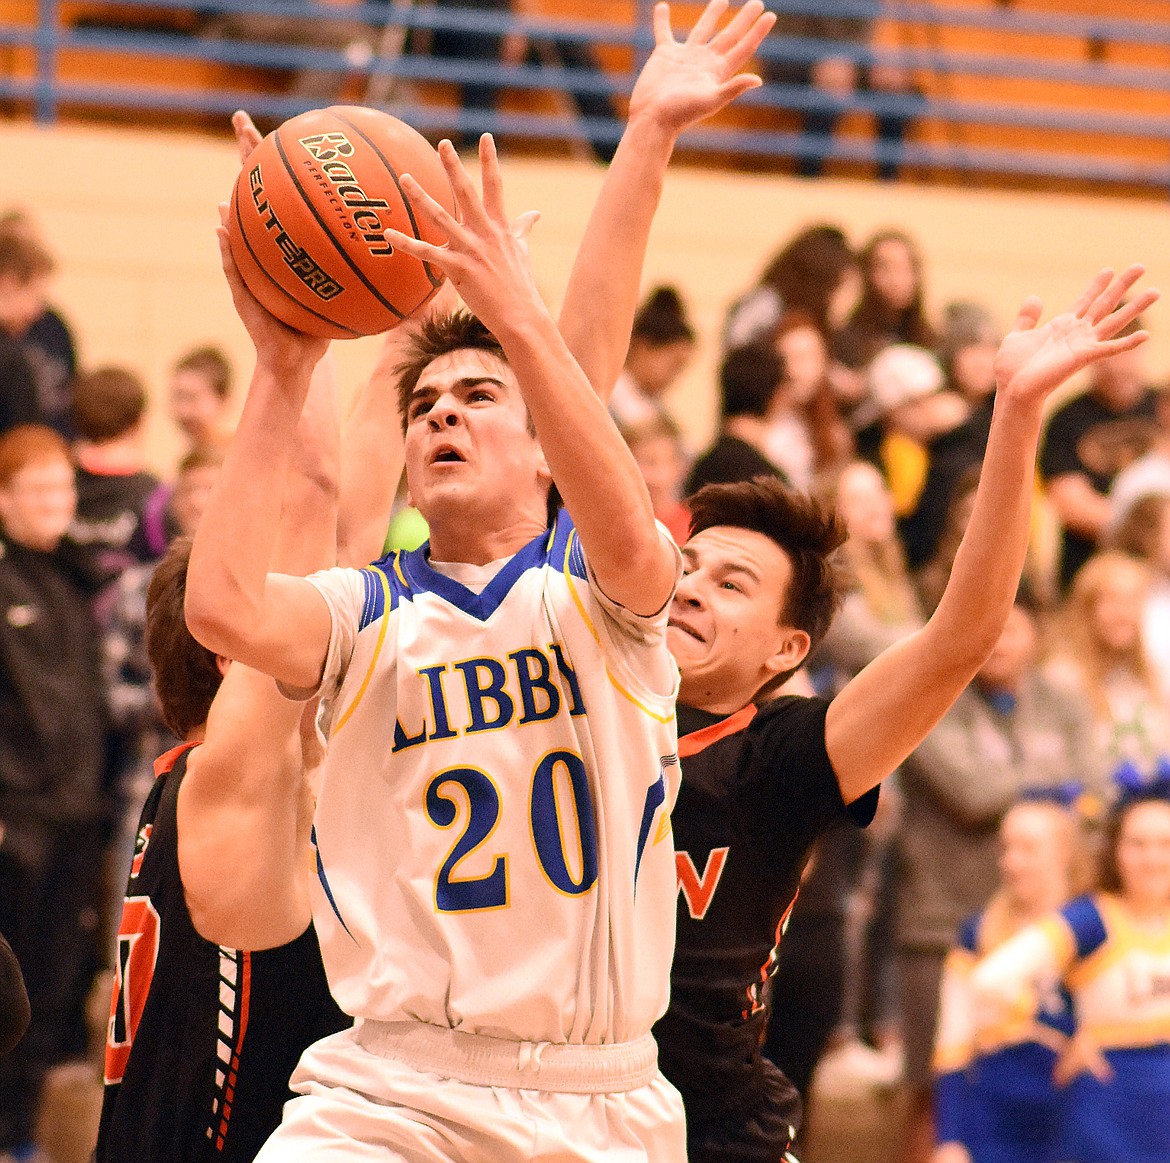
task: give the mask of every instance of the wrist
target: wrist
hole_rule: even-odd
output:
[[[651,107],[643,107],[630,110],[623,140],[629,139],[637,144],[639,151],[652,150],[663,152],[670,156],[682,128],[669,123],[662,112],[655,110]]]

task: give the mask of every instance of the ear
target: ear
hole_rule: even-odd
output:
[[[811,639],[808,633],[800,629],[788,627],[783,629],[783,636],[776,650],[763,664],[771,677],[796,669],[806,658],[811,648]]]
[[[215,663],[221,677],[225,677],[232,662],[231,658],[221,655],[215,655]]]
[[[537,466],[537,477],[541,482],[550,486],[553,484],[553,477],[545,456],[541,450]]]

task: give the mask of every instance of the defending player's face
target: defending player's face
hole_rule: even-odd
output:
[[[514,375],[508,365],[490,352],[464,348],[433,360],[420,376],[408,406],[405,446],[407,479],[413,503],[431,525],[446,518],[463,520],[469,512],[487,523],[509,520],[509,515],[535,506],[542,515],[550,477]]]
[[[774,541],[762,534],[741,528],[714,526],[693,536],[683,549],[684,571],[672,603],[667,642],[681,672],[680,700],[690,705],[714,711],[740,709],[775,675],[799,664],[808,648],[808,635],[780,623],[792,570],[787,555]]]
[[[1124,895],[1140,904],[1163,909],[1170,904],[1170,803],[1152,801],[1137,804],[1127,812],[1117,844],[1116,864]]]
[[[54,550],[68,528],[76,509],[76,492],[73,466],[63,457],[51,456],[26,463],[0,491],[0,518],[8,535],[19,544],[45,552]]]

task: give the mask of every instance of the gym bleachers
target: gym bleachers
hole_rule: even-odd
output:
[[[609,116],[584,123],[565,88],[608,95],[619,117],[638,61],[651,45],[649,0],[515,0],[511,14],[402,0],[342,4],[300,0],[90,0],[0,0],[0,106],[13,116],[223,129],[225,114],[242,105],[267,122],[334,99],[380,104],[429,133],[498,131],[516,148],[551,155],[588,152],[584,142],[614,143],[621,124]],[[894,64],[912,79],[912,93],[856,92],[843,101],[804,84],[769,84],[684,141],[683,153],[691,162],[770,172],[790,170],[796,157],[822,158],[826,174],[868,177],[881,157],[915,180],[1158,195],[1170,189],[1170,4],[1162,0],[861,0],[774,0],[780,14],[871,16],[872,34],[862,43],[770,36],[760,56],[797,71],[828,55],[847,55],[865,69]],[[207,34],[217,14],[262,13],[318,22],[359,21],[370,30],[363,44],[326,50]],[[532,49],[523,67],[504,67],[496,60],[457,60],[417,51],[434,28],[500,36],[510,29],[527,35]],[[459,109],[459,86],[470,82],[502,87],[495,111]],[[882,113],[904,116],[909,126],[904,143],[892,156],[874,128]],[[841,112],[831,136],[801,133],[802,115],[829,106]],[[325,95],[298,96],[292,80],[312,66],[336,82]],[[593,67],[566,70],[548,46],[566,42],[588,47]],[[692,0],[673,4],[678,25],[686,26],[702,8]]]

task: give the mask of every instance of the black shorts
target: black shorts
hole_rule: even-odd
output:
[[[687,1110],[688,1163],[778,1163],[794,1157],[785,1155],[800,1125],[802,1110],[798,1093],[784,1075],[773,1068],[754,1080],[749,1096],[734,1106],[715,1112]]]

